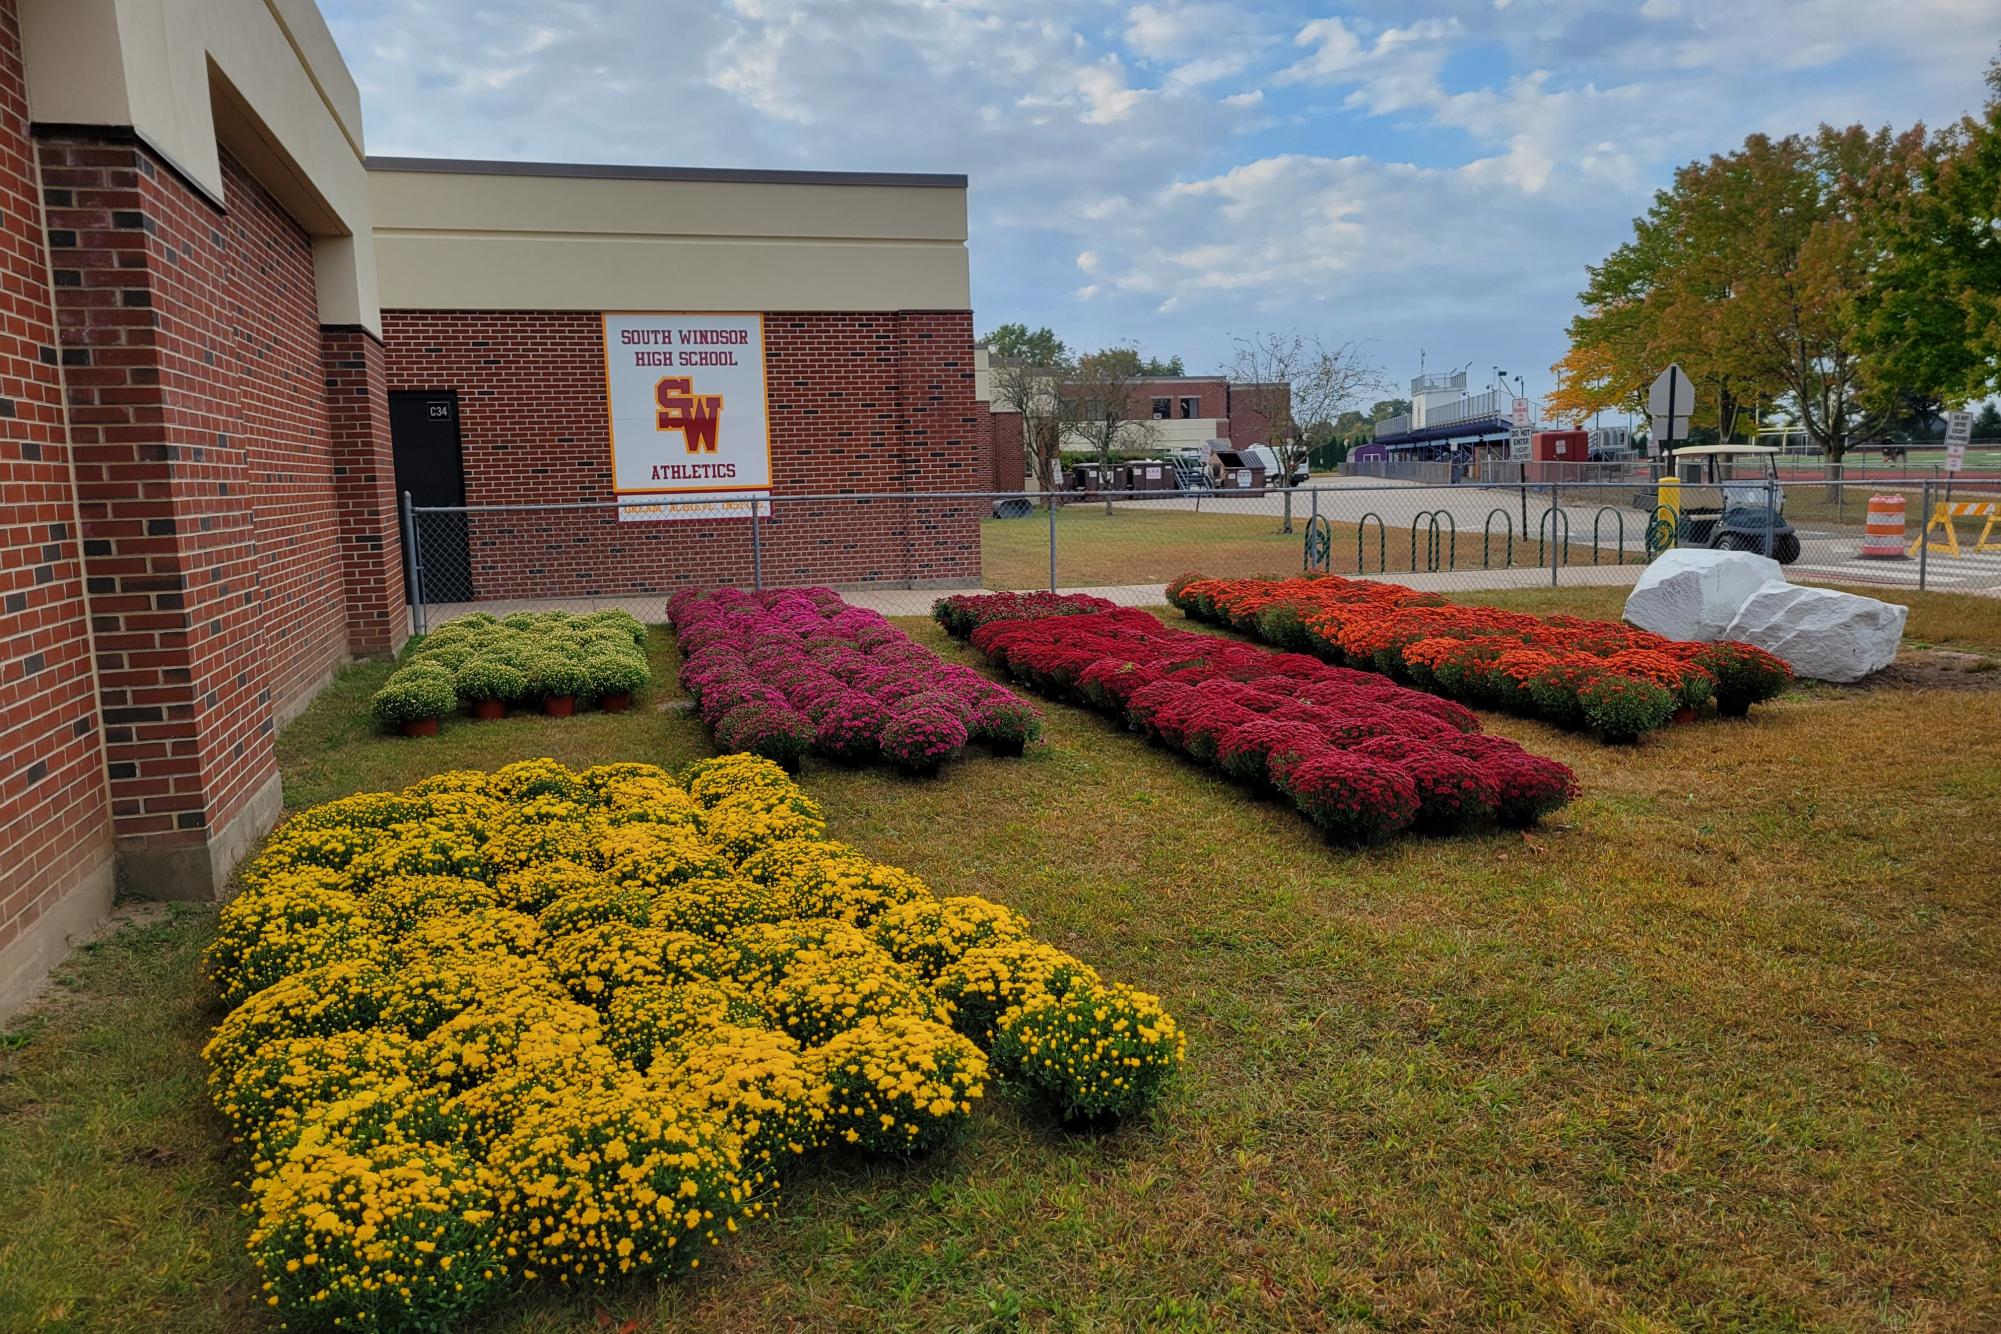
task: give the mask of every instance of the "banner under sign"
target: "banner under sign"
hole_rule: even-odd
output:
[[[762,323],[759,315],[675,313],[607,314],[603,316],[607,396],[614,493],[639,503],[619,507],[621,520],[749,517],[748,497],[770,491],[771,477]],[[657,505],[644,502],[651,499],[714,497],[713,504]]]

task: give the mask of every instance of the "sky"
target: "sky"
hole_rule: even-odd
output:
[[[2001,0],[1367,0],[1343,5],[1070,0],[322,0],[322,8],[361,89],[372,154],[700,166],[965,173],[969,178],[969,239],[976,331],[1013,321],[1051,326],[1076,350],[1127,342],[1201,372],[1227,367],[1235,336],[1297,329],[1332,345],[1355,341],[1391,382],[1464,365],[1476,390],[1503,368],[1541,396],[1589,265],[1615,246],[1678,164],[1738,145],[1748,133],[1808,131],[1817,123],[1942,124],[1980,105],[1983,69],[2001,47]]]

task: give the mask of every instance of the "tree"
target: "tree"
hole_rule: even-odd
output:
[[[1060,456],[1064,410],[1058,389],[1071,369],[1065,361],[1052,364],[994,360],[990,362],[991,407],[996,411],[1016,413],[1020,420],[1025,472],[1043,488],[1049,488]]]
[[[1869,392],[1875,399],[1926,409],[1911,413],[1930,425],[1945,402],[1979,398],[2001,387],[2001,247],[1995,232],[2001,221],[2001,59],[1988,66],[1989,99],[1980,117],[1967,116],[1926,143],[1904,143],[1904,152],[1867,184],[1880,216],[1877,261],[1856,301]]]
[[[999,325],[984,338],[989,350],[991,406],[1020,416],[1025,473],[1044,489],[1051,488],[1054,466],[1060,458],[1062,409],[1057,390],[1072,365],[1069,349],[1047,325],[1032,331],[1019,322]]]
[[[1230,371],[1233,406],[1237,398],[1266,422],[1270,446],[1279,464],[1281,487],[1288,487],[1295,469],[1304,459],[1310,444],[1300,423],[1332,422],[1367,393],[1380,392],[1384,383],[1383,370],[1365,357],[1361,343],[1350,341],[1329,349],[1316,337],[1295,332],[1262,332],[1234,339],[1235,353]],[[1291,503],[1287,492],[1282,531],[1292,532]]]
[[[1368,418],[1371,423],[1411,412],[1412,404],[1410,400],[1402,398],[1390,398],[1375,401],[1368,410]]]
[[[1150,414],[1140,411],[1139,390],[1146,377],[1139,370],[1141,363],[1135,348],[1116,345],[1079,358],[1060,388],[1061,432],[1092,452],[1099,466],[1101,480],[1108,473],[1115,455],[1122,450],[1147,449],[1158,435]],[[1106,508],[1109,515],[1113,506],[1108,494]]]
[[[1698,388],[1692,429],[1712,428],[1721,439],[1734,439],[1757,424],[1745,416],[1745,406],[1775,399],[1783,388],[1775,382],[1757,383],[1724,347],[1716,309],[1729,298],[1729,267],[1716,261],[1728,238],[1698,223],[1704,212],[1689,168],[1678,174],[1675,189],[1657,192],[1648,212],[1633,222],[1634,236],[1598,265],[1587,267],[1588,285],[1578,296],[1585,310],[1570,322],[1571,348],[1552,368],[1557,383],[1544,405],[1551,418],[1577,423],[1604,410],[1645,415],[1649,386],[1666,365],[1677,362]]]
[[[1871,372],[1855,298],[1864,289],[1879,252],[1880,221],[1921,152],[1924,133],[1821,126],[1813,135],[1751,136],[1739,150],[1685,166],[1634,226],[1634,237],[1591,271],[1582,313],[1571,322],[1572,348],[1556,366],[1555,412],[1575,419],[1602,408],[1633,410],[1643,406],[1645,387],[1671,360],[1698,382],[1696,423],[1734,439],[1747,424],[1743,409],[1784,398],[1786,411],[1836,464],[1851,442],[1874,433],[1903,403]]]
[[[1136,347],[1125,345],[1114,345],[1091,355],[1105,359],[1107,365],[1114,365],[1134,378],[1180,377],[1185,374],[1183,359],[1178,355],[1164,360],[1158,357],[1142,356]]]
[[[1972,437],[1984,441],[2001,440],[2001,412],[1991,400],[1984,405],[1972,424]]]
[[[999,325],[984,338],[993,360],[1036,366],[1060,366],[1069,362],[1069,352],[1062,340],[1047,326],[1031,331],[1021,322]]]

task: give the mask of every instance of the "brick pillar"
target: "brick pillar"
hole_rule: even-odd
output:
[[[968,312],[902,312],[897,316],[902,466],[905,487],[913,492],[978,490],[991,484],[981,472],[978,405],[974,395],[972,320]],[[904,576],[911,586],[960,586],[978,577],[980,553],[978,519],[982,502],[960,499],[913,501],[909,563]]]
[[[235,861],[274,821],[281,805],[260,629],[258,558],[236,386],[241,353],[229,330],[229,257],[219,209],[130,139],[64,134],[38,141],[82,524],[85,573],[90,591],[114,829],[123,880],[134,891],[164,897],[218,896]]]
[[[323,327],[322,344],[332,430],[333,462],[349,652],[356,657],[393,655],[410,634],[387,399],[386,359],[382,343],[360,327]]]

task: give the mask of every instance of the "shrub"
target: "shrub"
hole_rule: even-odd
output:
[[[446,672],[421,672],[413,674],[400,671],[371,697],[370,708],[375,718],[388,726],[400,726],[404,723],[443,718],[459,706],[452,675]]]
[[[1791,683],[1794,677],[1790,666],[1776,656],[1747,644],[1722,640],[1692,654],[1691,660],[1715,678],[1715,697],[1719,714],[1734,717],[1745,716],[1752,705],[1778,697]]]
[[[1492,818],[1501,797],[1492,776],[1474,762],[1426,742],[1397,738],[1376,738],[1354,745],[1349,754],[1394,765],[1413,782],[1419,803],[1412,823],[1421,828],[1435,832],[1456,830]]]
[[[1301,759],[1279,775],[1279,784],[1300,810],[1333,841],[1364,843],[1384,838],[1412,824],[1420,805],[1415,783],[1400,767],[1376,763],[1351,753],[1327,751]]]
[[[906,772],[919,775],[931,773],[968,741],[968,729],[960,719],[949,712],[936,708],[914,710],[894,715],[886,722],[879,738],[879,745],[884,758]]]
[[[645,660],[632,652],[599,653],[586,658],[583,665],[589,680],[589,690],[596,698],[611,695],[631,694],[643,689],[650,683],[651,675]]]
[[[748,595],[729,591],[676,594],[667,605],[683,653],[679,676],[720,747],[742,749],[741,737],[725,728],[741,707],[757,704],[802,715],[809,725],[806,743],[821,753],[852,764],[880,760],[916,773],[930,773],[970,738],[984,740],[999,754],[1018,753],[1040,730],[1036,712],[970,669],[938,659],[875,613],[847,605],[830,590],[808,589]],[[955,597],[941,600],[933,609],[940,623],[962,634],[999,610],[986,598]],[[1071,600],[1026,594],[1007,595],[1010,610],[1026,615],[1067,611]]]
[[[737,706],[716,723],[713,730],[717,744],[726,750],[754,755],[770,760],[786,768],[795,767],[812,746],[816,730],[802,715],[779,701],[754,700]]]
[[[701,1040],[670,1051],[655,1081],[684,1090],[708,1108],[742,1141],[746,1171],[768,1176],[782,1169],[786,1163],[824,1144],[828,1131],[830,1088],[798,1043],[784,1033],[726,1022],[704,1030]]]
[[[1668,723],[1676,706],[1676,696],[1664,687],[1643,678],[1607,675],[1591,680],[1579,690],[1578,699],[1586,722],[1607,742],[1630,743]]]
[[[1555,661],[1529,678],[1529,692],[1539,715],[1556,726],[1576,729],[1586,724],[1581,692],[1584,686],[1604,675],[1603,669],[1594,660]]]
[[[544,652],[527,660],[526,674],[529,693],[542,698],[572,698],[587,694],[591,687],[591,679],[582,662],[573,657],[558,652]]]
[[[1027,924],[1003,906],[972,898],[936,900],[919,879],[826,839],[821,809],[771,762],[738,753],[690,764],[679,782],[654,766],[615,763],[577,774],[545,758],[435,776],[398,793],[357,794],[295,816],[250,864],[208,959],[218,991],[238,1002],[204,1049],[211,1095],[250,1150],[252,1246],[283,1324],[443,1328],[479,1319],[469,1308],[518,1283],[601,1282],[628,1270],[666,1273],[689,1267],[750,1216],[788,1163],[826,1143],[906,1156],[939,1146],[963,1128],[986,1074],[978,1047],[947,1027],[962,996],[982,1042],[1005,1009],[1098,981],[1083,963],[1026,937]]]
[[[1041,719],[1034,709],[1010,695],[1002,694],[983,699],[972,707],[968,731],[970,740],[988,745],[998,754],[1019,754],[1041,735]]]
[[[556,1275],[569,1282],[603,1283],[634,1272],[664,1277],[698,1268],[707,1252],[761,1210],[741,1172],[740,1148],[708,1108],[678,1092],[672,1094],[635,1075],[600,1084],[584,1083],[558,1096],[529,1102],[509,1133],[495,1143],[490,1160],[506,1245],[519,1252],[524,1276]]]
[[[1044,992],[1000,1017],[993,1041],[993,1066],[1003,1079],[1018,1082],[1055,1107],[1067,1122],[1101,1122],[1133,1117],[1153,1103],[1185,1059],[1186,1040],[1156,997],[1124,987],[1080,986],[1058,996]]]
[[[1576,777],[1568,767],[1542,757],[1522,752],[1478,761],[1496,788],[1496,816],[1502,823],[1523,827],[1531,825],[1575,799],[1578,793]]]
[[[233,1006],[274,983],[317,966],[351,960],[382,962],[385,951],[350,893],[325,887],[319,877],[307,873],[280,872],[245,890],[222,909],[215,939],[204,954],[207,970],[226,1004]]]
[[[1044,994],[1063,995],[1074,987],[1099,984],[1098,973],[1080,960],[1042,942],[1021,938],[999,938],[991,943],[974,946],[940,971],[933,985],[940,996],[952,1006],[952,1026],[983,1048],[991,1043],[994,1027],[1001,1015],[1030,998]]]
[[[875,1153],[912,1158],[944,1146],[963,1132],[973,1100],[983,1096],[988,1061],[965,1037],[942,1025],[918,1017],[868,1017],[809,1054],[810,1063],[829,1088],[828,1123],[831,1139]]]
[[[738,987],[713,981],[693,982],[678,981],[650,983],[621,989],[613,997],[606,1010],[606,1043],[619,1058],[638,1070],[647,1071],[662,1054],[671,1055],[684,1044],[706,1045],[708,1033],[725,1025],[763,1025],[764,1015],[753,999]]]
[[[476,656],[468,659],[454,674],[454,684],[458,697],[464,701],[497,700],[511,702],[522,698],[527,690],[527,675],[518,668],[498,658],[487,656]]]
[[[338,1135],[314,1135],[299,1142],[275,1171],[257,1178],[252,1187],[249,1253],[263,1275],[268,1303],[278,1310],[323,1327],[450,1328],[503,1290],[509,1277],[501,1246],[495,1201],[476,1166],[457,1148],[392,1140],[373,1145],[355,1144]]]
[[[813,741],[816,749],[830,757],[850,763],[864,763],[879,754],[879,736],[889,717],[888,710],[873,698],[858,691],[845,690],[827,697],[808,713],[815,723]]]
[[[763,999],[774,1022],[808,1047],[819,1045],[870,1017],[945,1018],[935,995],[922,987],[916,974],[878,951],[874,956],[815,957],[802,955],[784,968]]]
[[[898,962],[912,966],[927,979],[932,979],[972,948],[1002,940],[1026,938],[1029,928],[1028,921],[1015,911],[977,896],[954,896],[943,899],[919,898],[889,909],[876,918],[868,932]]]

